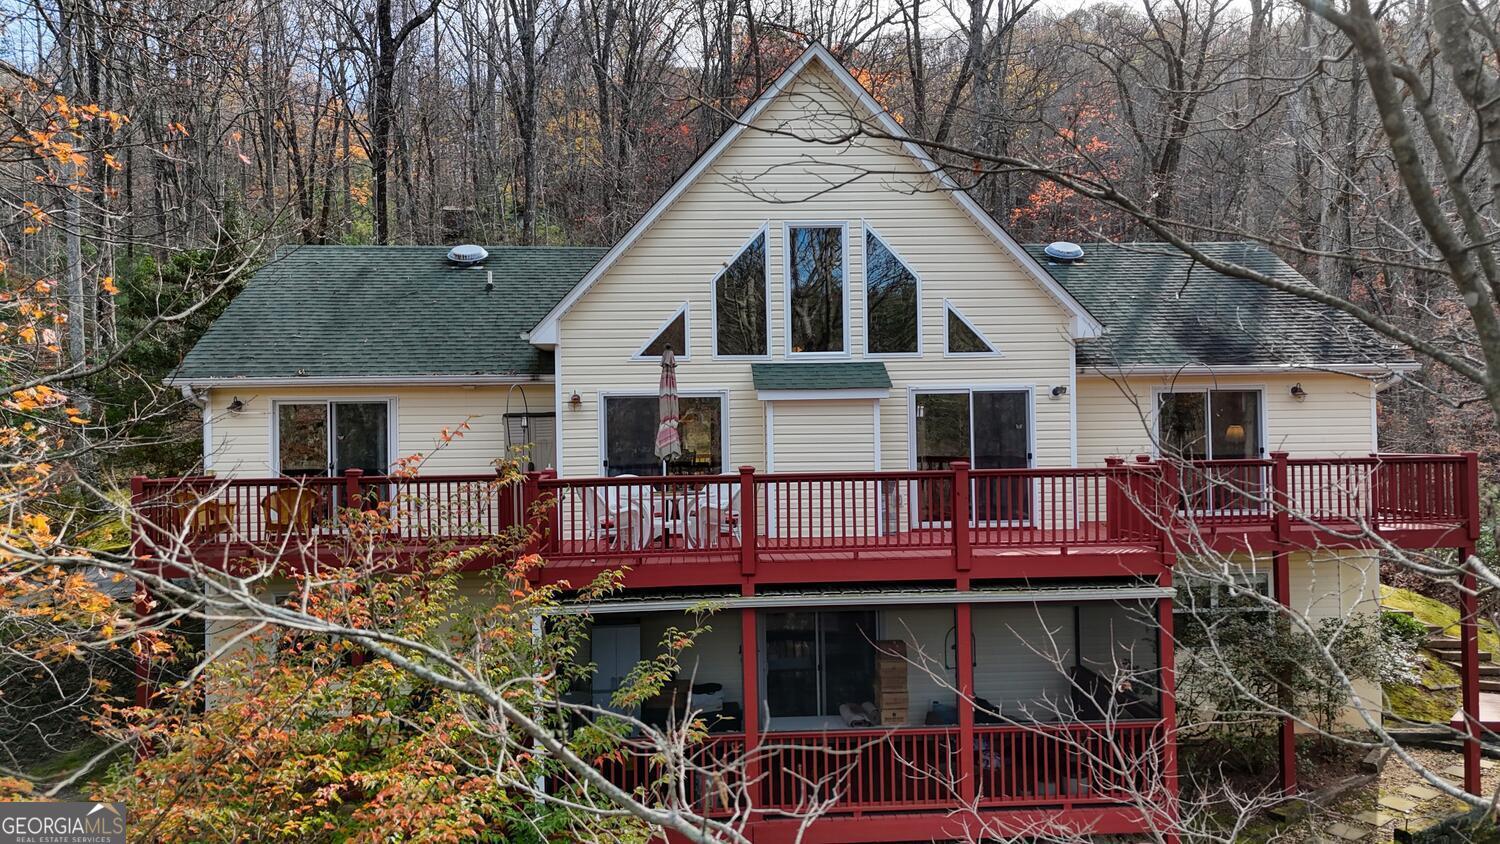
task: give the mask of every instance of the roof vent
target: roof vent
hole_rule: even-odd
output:
[[[1045,254],[1054,261],[1061,263],[1074,263],[1082,260],[1084,256],[1084,250],[1078,244],[1066,241],[1056,241],[1047,245],[1044,249]]]
[[[452,247],[447,254],[447,258],[451,263],[461,266],[473,266],[485,260],[488,256],[487,251],[481,246],[470,244],[462,244]]]

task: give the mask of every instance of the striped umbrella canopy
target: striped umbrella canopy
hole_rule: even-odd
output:
[[[659,385],[659,423],[655,444],[655,456],[664,461],[676,459],[682,456],[682,440],[679,415],[679,397],[675,370],[676,364],[672,349],[669,344],[664,350],[661,359],[661,373]]]

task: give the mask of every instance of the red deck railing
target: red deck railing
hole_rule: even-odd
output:
[[[828,813],[929,811],[956,808],[964,795],[961,730],[955,727],[763,732],[755,751],[757,811],[804,815],[815,808]],[[975,796],[984,807],[1075,806],[1130,803],[1145,805],[1160,796],[1165,731],[1160,721],[976,726],[973,741]],[[719,813],[744,804],[745,738],[743,734],[712,735],[701,745],[687,748],[684,761],[668,763],[654,751],[631,754],[628,749],[597,761],[598,768],[617,785]]]
[[[342,477],[255,479],[187,478],[133,481],[138,537],[148,554],[177,544],[269,546],[304,540],[339,541],[349,533],[349,511],[378,508],[385,538],[410,545],[489,538],[536,515],[542,536],[540,551],[553,562],[739,559],[748,575],[766,555],[827,552],[952,552],[959,568],[978,549],[1164,548],[1170,531],[1186,528],[1292,530],[1322,527],[1332,531],[1462,527],[1478,523],[1477,464],[1473,455],[1373,455],[1368,457],[1290,459],[1278,453],[1269,459],[1178,463],[1116,460],[1095,468],[973,470],[958,462],[951,470],[759,474],[748,468],[735,475],[657,477],[559,478],[547,472],[529,476],[524,484],[502,484],[492,475],[362,477],[357,471]]]

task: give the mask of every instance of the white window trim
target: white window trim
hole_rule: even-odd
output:
[[[659,394],[655,389],[623,389],[598,392],[597,405],[597,447],[596,468],[598,477],[608,477],[606,463],[607,456],[607,399],[612,398],[656,398]],[[721,473],[731,473],[735,465],[731,459],[730,444],[730,390],[726,388],[679,390],[679,398],[717,398],[720,402]]]
[[[850,324],[851,272],[848,230],[848,220],[812,220],[808,221],[787,221],[782,223],[782,247],[784,335],[784,352],[787,359],[810,360],[848,359],[852,357]],[[792,352],[791,265],[790,231],[796,228],[840,228],[842,241],[841,246],[843,270],[841,283],[842,287],[842,351],[805,352]]]
[[[924,338],[922,315],[923,283],[921,275],[904,256],[892,246],[891,241],[867,221],[861,221],[864,235],[861,244],[862,256],[861,273],[864,304],[863,331],[864,357],[872,360],[901,359],[913,359],[922,357]],[[870,298],[868,273],[869,259],[868,239],[871,235],[875,237],[916,279],[916,350],[912,352],[871,352],[870,347],[871,323],[869,309]]]
[[[1189,393],[1210,393],[1214,391],[1241,392],[1258,392],[1260,396],[1258,403],[1258,424],[1260,436],[1257,459],[1266,459],[1270,450],[1270,432],[1268,422],[1268,390],[1265,384],[1249,384],[1245,385],[1204,385],[1156,386],[1152,388],[1150,415],[1151,425],[1151,447],[1153,457],[1159,459],[1163,456],[1160,426],[1160,409],[1161,397],[1166,394]],[[1205,412],[1211,418],[1211,397],[1205,395]]]
[[[793,389],[757,390],[757,399],[764,402],[781,401],[817,401],[840,400],[878,400],[889,395],[889,388],[830,388],[799,390]]]
[[[680,350],[674,349],[674,358],[678,361],[691,361],[692,331],[692,322],[690,302],[684,301],[648,338],[631,358],[632,361],[661,363],[661,355],[645,355],[645,350],[681,315],[684,319],[684,348]]]
[[[373,403],[382,402],[387,404],[387,474],[398,460],[399,446],[397,441],[398,423],[398,400],[396,396],[386,395],[352,395],[332,397],[309,396],[305,397],[287,396],[270,398],[270,409],[268,422],[270,450],[268,461],[273,477],[281,477],[279,418],[279,406],[286,404],[321,404],[326,407],[336,403]],[[331,463],[334,456],[330,439],[328,456]],[[328,434],[332,436],[332,419],[330,410],[330,428]]]
[[[963,313],[951,300],[944,298],[943,327],[943,357],[948,358],[968,359],[987,358],[999,358],[1004,356],[999,346],[995,343],[971,321]],[[990,347],[991,351],[987,352],[951,352],[949,343],[948,318],[950,313],[956,317]]]
[[[755,232],[736,249],[733,255],[712,278],[709,289],[711,320],[711,357],[715,360],[748,361],[768,361],[772,359],[772,312],[770,244],[770,220],[762,222]],[[721,278],[757,239],[764,235],[763,285],[765,292],[765,320],[764,355],[733,355],[720,353],[718,345],[717,310],[717,285]]]

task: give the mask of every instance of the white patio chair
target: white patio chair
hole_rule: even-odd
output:
[[[580,505],[583,509],[583,526],[585,533],[584,540],[594,547],[615,548],[619,538],[619,522],[605,487],[594,487],[588,492],[579,491]]]
[[[726,535],[738,540],[740,536],[739,500],[740,486],[732,484],[711,485],[701,496],[691,496],[689,502],[691,509],[684,516],[684,530],[688,547],[693,548],[719,547]]]

